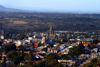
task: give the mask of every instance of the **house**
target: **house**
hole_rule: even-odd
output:
[[[75,61],[71,60],[65,60],[61,59],[63,60],[59,60],[57,61],[63,65],[64,65],[68,64],[66,65],[71,66],[75,64]]]
[[[34,43],[34,48],[37,48],[39,44],[40,43]]]
[[[51,51],[51,53],[58,53],[59,51],[59,49],[52,48]]]
[[[90,44],[86,43],[83,43],[83,46],[88,46]]]

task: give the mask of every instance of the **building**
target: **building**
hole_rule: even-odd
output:
[[[46,42],[46,37],[43,36],[41,42],[42,44]]]
[[[55,35],[52,24],[50,28],[50,29],[47,33],[47,37],[49,37],[51,39],[55,39]]]
[[[61,59],[63,60],[59,60],[57,61],[63,65],[67,65],[66,64],[70,67],[73,65],[75,65],[75,61],[71,60],[65,60]]]

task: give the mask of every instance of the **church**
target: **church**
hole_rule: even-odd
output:
[[[55,39],[55,34],[53,28],[53,24],[52,26],[51,24],[50,29],[47,33],[47,36],[45,37],[49,37],[51,39]]]

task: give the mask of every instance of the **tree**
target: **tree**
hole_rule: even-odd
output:
[[[89,48],[91,49],[95,48],[95,45],[90,45]]]
[[[16,56],[13,58],[13,61],[16,63],[14,64],[18,64],[20,62],[20,58]]]
[[[82,67],[93,67],[94,63],[92,62],[86,64]]]
[[[21,39],[25,39],[23,38],[28,37],[22,33],[19,35],[20,40]]]
[[[18,47],[19,50],[23,50],[24,47],[21,45],[19,46]]]
[[[77,46],[73,46],[73,48],[70,48],[69,51],[69,55],[72,57],[77,57],[81,54],[86,52],[85,51],[83,44],[82,43]]]
[[[2,45],[2,41],[0,41],[0,47]]]
[[[13,62],[13,58],[19,55],[17,53],[16,51],[9,51],[7,54],[7,56],[8,60],[12,60]]]
[[[94,60],[93,58],[91,62],[84,65],[83,67],[95,67],[100,66],[100,59],[94,58]]]
[[[46,64],[48,64],[51,60],[58,59],[58,56],[55,54],[51,53],[47,55],[46,58]]]
[[[55,59],[51,60],[47,65],[49,67],[53,67],[57,64],[58,64],[57,60]]]
[[[48,47],[53,47],[53,44],[49,44]]]
[[[98,39],[94,39],[93,42],[95,44],[99,43],[98,42]]]
[[[24,58],[24,60],[29,62],[33,63],[34,58],[35,56],[31,54],[26,54]]]
[[[62,67],[64,66],[60,63],[58,63],[53,67]]]
[[[10,45],[5,45],[4,49],[5,47],[5,51],[6,53],[13,50],[16,50],[16,48],[15,44],[8,44]]]
[[[91,62],[96,63],[97,63],[97,58],[95,58],[91,60]]]
[[[13,62],[17,65],[19,63],[21,62],[19,61],[23,61],[23,55],[21,56],[18,55],[18,52],[14,51],[9,51],[7,54],[7,56],[8,60],[15,61]]]
[[[44,67],[45,66],[45,62],[44,61],[40,61],[39,63],[38,61],[37,67]]]
[[[60,59],[66,59],[67,60],[69,58],[67,54],[65,55],[66,54],[62,54],[61,56],[60,54]]]
[[[47,50],[47,48],[44,48],[41,50],[46,52]]]
[[[59,39],[56,40],[57,43],[61,43],[61,40]]]

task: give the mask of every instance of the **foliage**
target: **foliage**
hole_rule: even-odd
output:
[[[8,59],[9,60],[14,61],[15,64],[18,64],[19,62],[24,60],[23,57],[25,56],[20,53],[20,55],[18,52],[14,51],[10,51],[6,54]]]
[[[50,61],[47,65],[49,67],[53,67],[58,63],[56,59],[54,59]]]
[[[64,66],[60,63],[58,63],[53,67],[62,67]]]
[[[2,54],[3,49],[1,47],[0,50],[0,54]]]
[[[95,58],[91,60],[91,62],[96,63],[97,63],[97,58]]]
[[[90,45],[89,48],[91,49],[95,48],[95,45]]]
[[[48,64],[51,60],[58,59],[58,56],[55,54],[51,53],[47,55],[46,58],[46,64]]]
[[[95,44],[99,43],[98,42],[98,39],[94,39],[93,42]]]
[[[2,45],[2,41],[0,41],[0,47]]]
[[[93,58],[91,62],[84,65],[83,67],[95,67],[100,66],[100,59],[94,58],[94,60]]]
[[[7,54],[7,56],[8,60],[12,60],[13,62],[13,58],[17,56],[18,55],[17,52],[13,51],[9,51]]]
[[[37,65],[36,63],[37,67],[44,67],[45,66],[45,62],[44,61],[40,61],[40,63],[39,61]]]
[[[43,48],[42,51],[47,51],[47,48]]]
[[[72,57],[77,57],[81,54],[85,52],[85,50],[83,44],[82,43],[77,46],[73,46],[73,48],[70,48],[69,51],[69,55]]]
[[[5,51],[6,53],[13,50],[16,50],[16,48],[15,44],[8,44],[10,45],[5,45],[4,49],[5,47]]]
[[[53,47],[53,44],[49,44],[48,47]]]
[[[67,56],[69,55],[64,54],[60,55],[60,59],[66,59],[66,61],[69,57]]]
[[[23,33],[21,32],[27,32],[31,31],[32,33],[33,29],[35,31],[47,31],[49,28],[48,24],[52,22],[54,25],[55,23],[55,29],[58,30],[58,29],[61,30],[69,30],[76,31],[74,30],[84,31],[88,31],[89,29],[89,31],[93,30],[91,31],[99,30],[100,28],[98,25],[100,25],[100,23],[97,22],[100,22],[100,14],[77,14],[61,13],[34,13],[18,12],[7,12],[9,13],[5,12],[0,12],[0,16],[3,18],[0,18],[0,26],[3,27],[3,23],[1,22],[4,22],[6,24],[11,25],[11,27],[9,27],[6,25],[4,25],[8,28],[5,30],[16,33],[17,31],[17,33],[19,32]],[[21,25],[19,24],[17,25],[9,23],[9,20],[4,18],[14,19],[13,22],[14,21],[18,20],[20,21],[29,22],[26,24]],[[37,25],[33,25],[36,24],[37,21],[38,22]],[[15,19],[13,18],[17,18]]]
[[[24,58],[24,60],[29,62],[33,62],[34,58],[34,55],[30,54],[26,54]]]
[[[91,63],[88,63],[82,67],[93,67],[93,62],[89,62]]]
[[[24,47],[21,45],[19,46],[18,47],[19,50],[23,50]]]
[[[22,33],[19,35],[20,40],[21,39],[28,37]]]
[[[57,43],[61,43],[61,40],[59,39],[56,40]]]

